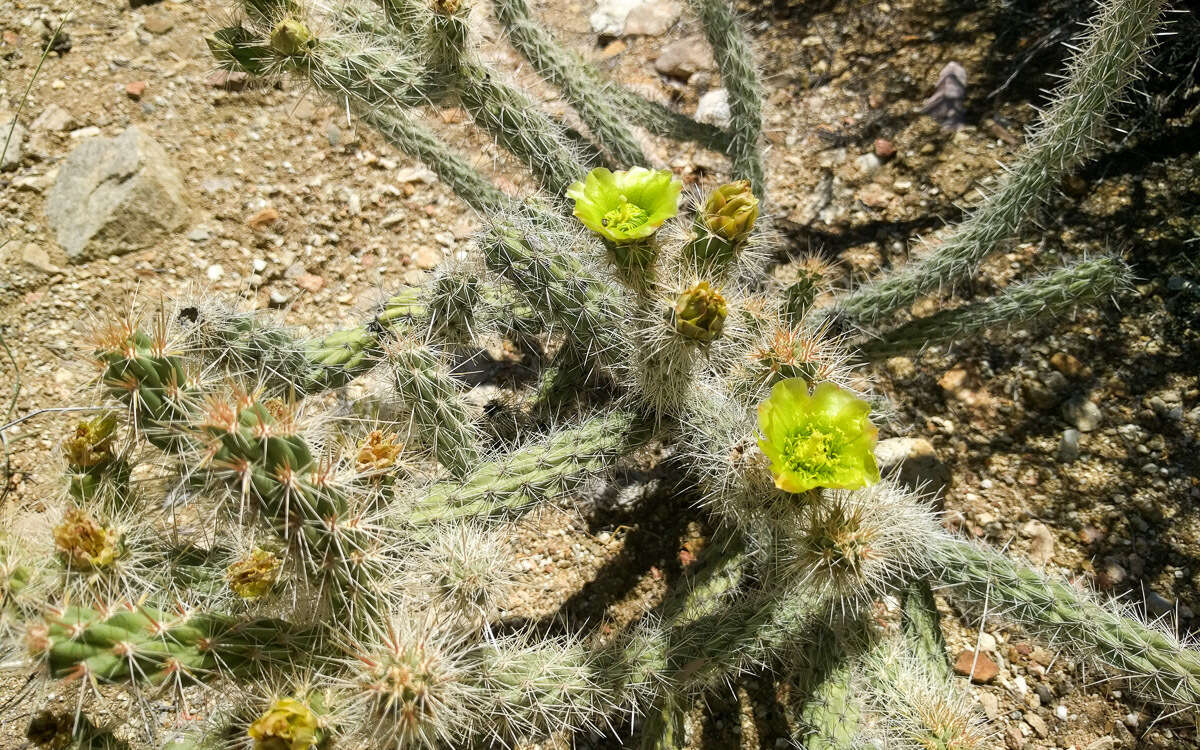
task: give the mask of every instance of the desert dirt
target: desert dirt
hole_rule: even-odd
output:
[[[25,127],[55,104],[73,116],[69,130],[29,133],[22,162],[0,178],[0,329],[16,367],[0,357],[0,387],[18,389],[12,418],[50,407],[85,405],[96,399],[85,349],[89,329],[116,311],[191,294],[238,299],[316,332],[351,324],[384,292],[419,279],[446,256],[467,251],[477,219],[442,183],[345,116],[344,108],[289,80],[268,88],[226,86],[215,76],[202,38],[226,12],[219,3],[166,1],[132,10],[125,0],[78,3],[5,0],[0,18],[0,123],[20,106]],[[1129,134],[1105,136],[1101,158],[1072,177],[1034,225],[962,294],[985,294],[1061,259],[1104,252],[1124,253],[1138,274],[1136,287],[1116,301],[1065,319],[1000,332],[865,367],[898,410],[884,435],[927,439],[949,482],[943,497],[946,525],[1027,557],[1046,570],[1126,599],[1135,608],[1190,633],[1200,606],[1200,271],[1200,124],[1194,76],[1168,92],[1157,77],[1119,115]],[[833,263],[845,288],[904,259],[913,240],[953,222],[995,182],[1001,164],[1013,157],[1066,56],[1064,43],[1089,11],[1087,3],[777,2],[744,7],[767,82],[770,207],[784,233],[778,273],[812,253]],[[707,531],[702,516],[631,470],[647,489],[631,499],[596,493],[527,519],[511,540],[521,594],[508,603],[508,614],[580,630],[616,627],[652,607],[693,558]],[[994,623],[983,626],[940,600],[951,660],[982,642],[1000,669],[986,684],[968,685],[992,729],[989,748],[1196,748],[1194,717],[1165,715],[1019,632]],[[43,209],[57,167],[87,136],[114,136],[134,125],[158,141],[182,176],[190,213],[185,227],[145,249],[109,248],[90,261],[69,262],[49,226]],[[654,62],[664,45],[701,33],[687,13],[664,34],[600,39],[588,25],[592,2],[545,0],[535,6],[563,40],[623,82],[689,112],[720,79],[702,70],[686,82],[656,73]],[[789,747],[787,712],[772,675],[760,671],[713,692],[691,717],[694,748]],[[46,413],[7,431],[10,465],[2,511],[42,534],[56,505],[57,444],[71,417]],[[458,111],[448,109],[432,119],[451,143],[513,194],[534,189],[530,179]],[[951,131],[918,111],[949,61],[962,63],[969,76],[965,127]],[[727,173],[727,161],[692,146],[647,140],[648,154],[692,183],[711,186]],[[534,89],[549,111],[572,117],[502,40],[484,8],[475,9],[487,58]],[[22,747],[31,704],[17,696],[26,673],[0,681],[0,748]],[[43,20],[52,26],[65,16],[71,48],[48,57],[36,78]],[[1177,34],[1200,34],[1200,19],[1185,10],[1175,18]],[[1078,458],[1062,459],[1063,432],[1078,427]],[[575,737],[579,747],[620,747],[622,738]],[[1077,424],[1082,400],[1100,407],[1095,424]]]

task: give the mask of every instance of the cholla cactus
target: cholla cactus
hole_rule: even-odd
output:
[[[818,267],[782,289],[764,273],[772,238],[761,138],[762,91],[747,37],[726,0],[692,0],[730,95],[732,123],[726,131],[703,125],[619,87],[555,42],[522,0],[495,0],[496,16],[514,45],[578,112],[589,132],[571,133],[483,60],[474,47],[470,3],[453,0],[241,1],[238,21],[212,34],[208,46],[223,66],[258,76],[295,75],[342,104],[396,147],[428,163],[485,221],[471,260],[451,262],[422,287],[398,290],[355,326],[309,338],[263,317],[205,302],[160,309],[148,327],[134,316],[103,327],[93,345],[104,411],[64,437],[64,511],[46,540],[0,544],[0,637],[48,678],[128,684],[141,700],[149,683],[176,690],[185,712],[191,684],[210,685],[215,706],[190,739],[157,737],[176,747],[212,743],[261,749],[456,747],[511,744],[615,726],[632,716],[646,748],[681,747],[690,702],[746,669],[782,665],[796,703],[797,737],[812,747],[848,747],[880,734],[901,746],[973,748],[984,734],[948,674],[931,584],[958,602],[1004,616],[1125,680],[1141,697],[1177,708],[1200,708],[1200,655],[1156,628],[941,530],[925,500],[880,474],[873,455],[879,401],[849,367],[854,355],[880,356],[1120,293],[1130,273],[1116,258],[1095,258],[1057,269],[984,300],[889,330],[861,334],[843,323],[875,323],[916,296],[967,276],[1078,157],[1109,103],[1130,80],[1161,8],[1156,0],[1107,0],[1081,45],[1061,94],[1014,173],[931,257],[826,305],[827,279]],[[654,451],[670,456],[698,514],[718,529],[695,568],[654,613],[605,638],[555,637],[505,621],[515,578],[504,540],[522,514],[560,500],[617,462]],[[470,398],[455,354],[500,338],[526,350],[538,384],[510,401],[525,406],[516,441]],[[520,200],[506,195],[419,122],[414,107],[457,105],[533,174],[547,194]],[[638,125],[657,135],[695,140],[729,155],[733,181],[684,200],[675,174],[645,165]],[[29,737],[48,747],[104,735],[82,717],[68,726],[39,713]],[[885,637],[867,620],[871,603],[893,594],[905,598],[901,637]],[[320,394],[356,382],[333,412]]]

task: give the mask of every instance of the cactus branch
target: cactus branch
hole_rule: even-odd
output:
[[[1164,630],[1129,617],[1108,606],[1101,605],[1081,590],[1026,568],[998,552],[970,543],[948,538],[938,547],[932,571],[946,596],[967,607],[1008,622],[1015,623],[1059,649],[1116,677],[1138,696],[1165,706],[1193,710],[1200,705],[1200,653]]]
[[[731,117],[731,141],[728,148],[735,176],[749,180],[755,193],[761,197],[765,196],[766,183],[761,140],[762,132],[763,86],[755,63],[750,40],[737,17],[729,0],[691,0],[691,6],[700,18],[707,38],[713,50],[723,83],[728,92]]]
[[[916,301],[921,296],[952,286],[973,275],[982,259],[998,249],[1032,219],[1057,182],[1085,159],[1104,125],[1106,116],[1138,74],[1138,64],[1147,49],[1164,4],[1162,0],[1105,0],[1069,66],[1065,81],[1048,109],[1044,111],[1023,155],[1004,175],[998,187],[926,257],[862,287],[840,300],[833,314],[854,325],[873,324]]]
[[[903,352],[917,350],[929,345],[954,340],[995,327],[1014,324],[1039,317],[1063,314],[1083,305],[1111,297],[1129,288],[1131,284],[1132,270],[1118,258],[1103,257],[1076,263],[1010,286],[994,297],[958,308],[942,311],[888,331],[865,343],[861,348],[866,357],[879,358]]]

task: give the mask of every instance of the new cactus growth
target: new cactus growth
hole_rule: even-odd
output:
[[[691,0],[730,98],[730,127],[716,129],[630,93],[554,42],[523,0],[495,0],[495,14],[513,44],[576,110],[588,132],[572,133],[476,51],[470,4],[456,0],[345,0],[319,5],[290,0],[242,0],[243,17],[211,35],[208,46],[221,65],[256,76],[296,75],[437,173],[483,220],[469,260],[451,260],[426,283],[396,291],[353,326],[312,336],[207,300],[160,311],[148,328],[132,318],[101,327],[91,351],[99,366],[100,412],[62,439],[67,507],[39,550],[0,538],[0,638],[49,677],[175,688],[186,715],[187,685],[208,684],[215,708],[194,741],[269,749],[511,746],[634,724],[646,748],[683,747],[691,703],[749,668],[775,667],[793,697],[796,739],[811,748],[848,748],[876,741],[921,747],[974,749],[981,734],[949,674],[930,583],[954,602],[1013,620],[1051,644],[1126,681],[1139,696],[1180,709],[1200,709],[1200,654],[1169,635],[1004,556],[946,534],[923,498],[881,474],[874,455],[880,402],[848,364],[1067,309],[1123,291],[1130,269],[1113,258],[1086,259],[1009,286],[994,296],[864,336],[852,324],[877,322],[942,284],[959,280],[1013,231],[1078,155],[1128,81],[1162,4],[1152,0],[1107,0],[1026,154],[996,192],[931,255],[835,298],[821,267],[782,282],[765,272],[772,239],[762,145],[763,92],[746,33],[726,0]],[[619,464],[662,459],[676,490],[697,501],[692,518],[718,531],[654,613],[602,635],[555,635],[511,620],[513,522],[551,503],[571,504],[574,491]],[[418,105],[460,106],[546,190],[520,199],[501,190],[419,120]],[[696,140],[729,156],[732,181],[680,203],[682,182],[672,171],[647,167],[636,124],[658,135]],[[478,401],[461,362],[504,341],[520,354],[525,382]],[[904,599],[899,637],[888,637],[868,621],[884,597]],[[47,747],[91,737],[39,716],[29,737]]]

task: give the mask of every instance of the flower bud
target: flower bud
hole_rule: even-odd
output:
[[[56,548],[64,561],[74,569],[88,571],[109,567],[116,561],[120,554],[121,542],[120,535],[113,529],[99,524],[81,509],[74,508],[67,511],[62,521],[52,529],[52,533]]]
[[[713,341],[721,335],[728,311],[724,297],[710,286],[707,281],[701,281],[678,295],[674,309],[674,323],[676,331],[685,336],[706,343]]]
[[[282,698],[274,701],[268,709],[248,727],[248,735],[254,742],[254,750],[308,750],[318,744],[320,740],[319,718],[305,702],[292,698]]]
[[[385,472],[395,464],[404,447],[395,433],[384,433],[379,430],[374,430],[361,442],[356,458],[356,469],[363,474]]]
[[[702,217],[704,224],[710,232],[730,242],[739,243],[745,240],[750,234],[759,215],[759,202],[751,190],[749,180],[739,180],[719,187],[710,194],[704,206]]]
[[[278,578],[280,560],[271,552],[256,548],[246,557],[234,563],[227,568],[226,575],[230,588],[236,595],[245,600],[252,600],[260,598],[268,592]]]
[[[68,462],[73,468],[84,469],[99,466],[113,459],[113,445],[117,423],[116,413],[109,412],[89,421],[79,423],[71,436],[63,440],[63,450]]]
[[[315,45],[315,39],[306,25],[297,19],[291,18],[285,18],[278,23],[272,31],[270,38],[270,47],[279,54],[287,56],[295,56],[303,54]]]

